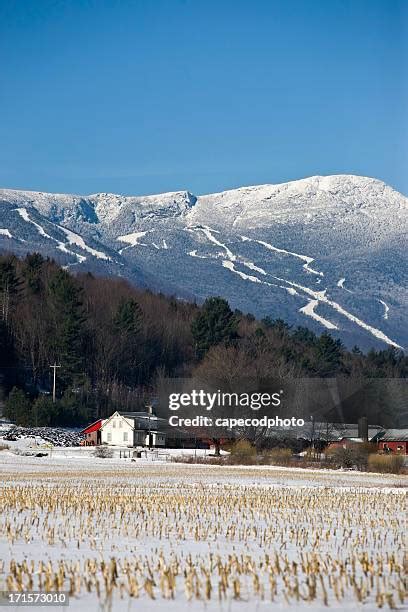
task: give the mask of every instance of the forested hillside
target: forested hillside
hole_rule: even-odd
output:
[[[277,312],[288,324],[305,326],[318,334],[328,330],[350,350],[356,343],[363,349],[407,348],[408,344],[406,317],[408,199],[381,181],[373,178],[349,175],[311,177],[286,183],[252,186],[199,196],[183,191],[145,196],[127,196],[103,193],[86,196],[0,189],[0,248],[22,257],[28,252],[38,252],[78,272],[112,277],[118,275],[139,286],[192,301],[201,300],[214,294],[214,290],[228,300],[231,306],[261,318]]]
[[[275,310],[260,322],[251,315],[232,310],[223,298],[210,298],[200,306],[136,288],[121,278],[102,278],[87,274],[74,275],[35,252],[22,259],[11,256],[0,256],[0,386],[6,414],[22,424],[55,424],[78,425],[111,413],[114,408],[139,409],[155,395],[158,381],[164,377],[188,377],[196,374],[212,376],[222,381],[223,377],[290,378],[310,377],[367,379],[406,378],[408,373],[408,357],[393,349],[363,354],[357,347],[350,352],[325,332],[319,338],[305,327],[290,328]],[[57,402],[52,404],[52,364],[57,364]],[[373,417],[381,417],[381,405],[376,405]]]

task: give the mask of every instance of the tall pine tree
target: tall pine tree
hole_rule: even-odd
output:
[[[140,306],[134,299],[127,299],[120,302],[114,321],[116,327],[119,333],[123,335],[134,335],[140,332],[141,329],[142,313]]]
[[[227,301],[220,297],[210,297],[205,300],[201,311],[193,322],[191,328],[196,347],[197,355],[202,356],[212,346],[222,343],[227,343],[238,337],[237,329],[238,325],[238,320],[232,311]]]
[[[14,258],[8,256],[7,258],[0,260],[0,318],[7,324],[9,318],[10,306],[13,296],[18,292],[19,280],[16,271]]]
[[[318,372],[321,377],[333,377],[342,370],[342,355],[343,349],[341,341],[339,339],[335,340],[331,335],[325,332],[319,337],[317,344],[317,364]]]
[[[85,336],[85,319],[82,301],[82,291],[75,279],[64,270],[59,269],[54,274],[49,284],[49,295],[50,305],[53,316],[53,327],[50,340],[52,358],[56,360],[61,367],[57,375],[64,387],[75,385],[83,381],[85,366],[84,352]]]

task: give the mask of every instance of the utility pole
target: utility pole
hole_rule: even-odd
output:
[[[312,452],[314,449],[314,444],[315,430],[315,426],[314,417],[312,414],[310,418],[311,420],[312,425],[311,438],[311,442]]]
[[[150,404],[147,405],[148,417],[148,441],[149,451],[151,447],[151,423],[152,405]]]
[[[53,369],[53,403],[57,402],[56,401],[56,369],[61,367],[61,365],[57,365],[55,362],[54,365],[50,365],[50,368]]]

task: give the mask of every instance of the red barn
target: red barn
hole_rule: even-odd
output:
[[[388,429],[383,432],[381,432],[376,436],[374,441],[377,442],[379,451],[396,454],[408,455],[408,429]]]
[[[85,439],[82,445],[89,446],[93,446],[101,444],[101,433],[102,419],[100,419],[85,428],[81,433],[85,434]]]

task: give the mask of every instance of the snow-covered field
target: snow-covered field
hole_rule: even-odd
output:
[[[0,590],[26,588],[71,591],[71,609],[156,610],[228,610],[237,611],[297,608],[312,611],[330,608],[338,610],[374,610],[378,607],[402,609],[405,500],[406,477],[352,472],[319,471],[261,466],[249,467],[178,464],[158,460],[98,459],[86,448],[54,448],[47,457],[18,456],[10,450],[0,451]]]

